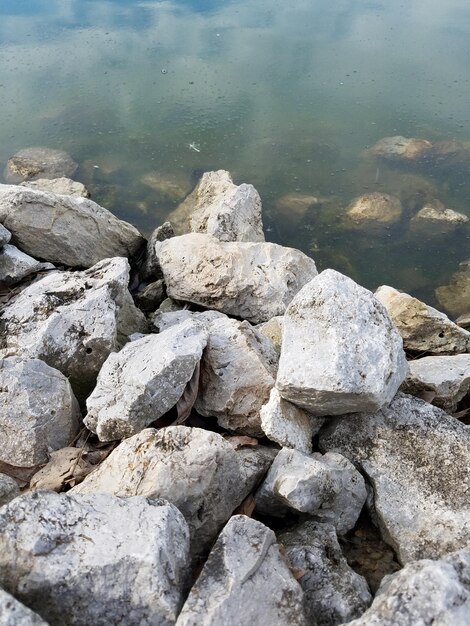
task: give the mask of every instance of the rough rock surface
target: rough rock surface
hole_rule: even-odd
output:
[[[54,265],[47,263],[42,263],[22,252],[13,245],[7,244],[0,249],[0,284],[9,286],[18,283],[26,277],[34,273],[45,270],[54,269]]]
[[[452,356],[432,356],[414,360],[409,363],[410,370],[402,386],[402,391],[426,400],[452,414],[457,411],[458,404],[470,390],[470,353]]]
[[[407,564],[401,571],[385,578],[370,608],[359,619],[349,622],[348,626],[467,626],[470,621],[470,551],[463,550],[450,554],[440,561],[422,560]]]
[[[152,280],[161,279],[163,276],[158,260],[155,253],[155,246],[157,242],[164,241],[174,236],[174,231],[171,223],[167,221],[155,229],[152,233],[147,243],[146,256],[141,270],[141,274],[144,280]]]
[[[403,209],[399,198],[382,193],[375,192],[369,194],[363,195],[355,199],[348,207],[345,214],[345,224],[347,227],[376,233],[387,232],[390,226],[400,221]]]
[[[364,410],[373,410],[390,402],[406,375],[407,367],[401,338],[392,323],[384,307],[374,298],[373,294],[345,276],[333,270],[326,270],[316,277],[301,290],[290,304],[284,317],[282,346],[276,386],[282,397],[316,415],[336,415]]]
[[[42,179],[32,180],[20,183],[21,186],[42,191],[50,192],[61,195],[66,195],[70,196],[88,198],[90,195],[87,189],[82,183],[74,181],[68,178],[62,177],[61,178],[49,179]]]
[[[253,450],[236,450],[218,434],[201,429],[182,426],[171,426],[159,430],[147,429],[121,443],[102,464],[79,485],[71,491],[78,493],[107,492],[126,497],[137,495],[163,498],[173,503],[184,515],[189,525],[192,539],[191,549],[194,554],[203,553],[215,538],[220,528],[263,476],[272,461],[272,455],[261,448]]]
[[[143,498],[120,499],[108,494],[68,495],[39,491],[18,498],[0,510],[0,584],[44,618],[53,626],[71,625],[76,626],[123,624],[134,626],[154,625],[171,626],[175,621],[181,604],[188,563],[189,534],[183,515],[168,502]]]
[[[173,298],[201,305],[243,318],[254,323],[266,321],[274,316],[283,314],[287,306],[299,289],[317,274],[314,261],[299,251],[272,243],[222,242],[209,235],[195,233],[172,238],[156,244],[155,251],[164,275],[168,295]]]
[[[410,229],[414,234],[422,236],[442,236],[453,232],[469,222],[469,218],[463,214],[447,208],[438,200],[434,200],[421,208],[418,212],[410,221]]]
[[[402,563],[422,558],[437,558],[449,552],[470,545],[470,429],[442,411],[421,400],[399,392],[390,405],[374,413],[364,413],[337,418],[320,435],[321,449],[339,452],[351,460],[369,479],[374,491],[372,511],[378,522],[385,540],[394,547]]]
[[[310,456],[297,451],[283,448],[276,457],[264,481],[258,490],[256,497],[256,507],[258,512],[267,515],[282,516],[289,510],[307,514],[319,520],[333,524],[339,534],[344,534],[353,527],[359,516],[367,496],[364,479],[349,461],[340,454],[330,453],[323,455],[315,453]]]
[[[201,415],[216,417],[220,426],[229,430],[255,436],[263,436],[260,417],[260,409],[268,399],[275,380],[278,356],[270,341],[247,322],[240,322],[224,316],[213,320],[209,327],[209,337],[201,364],[199,395],[194,406]]]
[[[0,508],[21,494],[18,486],[15,480],[9,476],[5,474],[0,474]]]
[[[12,234],[15,244],[24,252],[36,258],[73,267],[89,267],[103,259],[116,256],[133,256],[143,244],[144,240],[138,231],[131,225],[117,218],[111,213],[90,200],[68,196],[59,196],[51,193],[18,186],[0,185],[0,221]]]
[[[470,313],[470,259],[459,264],[459,270],[452,276],[448,285],[442,286],[436,289],[436,296],[439,302],[451,315],[458,316],[466,315]]]
[[[6,180],[11,183],[17,183],[24,180],[31,179],[55,179],[61,177],[72,177],[78,167],[77,163],[65,151],[53,149],[45,147],[31,147],[20,150],[8,160],[7,166],[4,175]]]
[[[284,316],[275,316],[266,322],[259,324],[256,328],[271,341],[278,352],[280,353],[281,350],[283,322]]]
[[[4,246],[6,244],[10,241],[11,237],[11,233],[4,227],[0,224],[0,247]]]
[[[129,275],[129,264],[125,258],[106,259],[84,272],[53,272],[25,288],[0,309],[0,357],[15,355],[41,359],[61,371],[69,378],[76,394],[80,396],[95,384],[97,374],[110,353],[119,349],[129,334],[145,329],[146,325],[143,314],[135,307],[128,289]]]
[[[39,359],[24,359],[17,357],[0,359],[0,430],[2,434],[0,450],[0,460],[13,466],[28,467],[47,462],[49,449],[55,450],[68,445],[77,433],[79,428],[80,416],[79,408],[68,381],[65,376]]]
[[[368,151],[371,155],[385,159],[395,161],[400,161],[407,163],[418,161],[427,155],[428,151],[432,148],[432,144],[427,140],[412,138],[407,138],[400,136],[395,136],[391,137],[386,137],[380,140]]]
[[[110,441],[134,435],[169,411],[180,399],[200,360],[208,338],[206,326],[191,320],[187,320],[157,335],[148,335],[127,344],[120,352],[110,354],[100,371],[95,389],[87,400],[87,415],[84,422],[89,429],[97,434],[101,441]]]
[[[274,533],[260,522],[241,515],[237,515],[231,518],[220,535],[200,575],[192,589],[177,621],[177,626],[216,626],[234,624],[238,626],[252,626],[256,624],[268,624],[272,626],[306,626],[302,608],[302,590],[290,571],[279,550]]]
[[[4,590],[0,589],[0,623],[4,626],[48,626],[46,622],[38,615],[29,609]]]
[[[372,599],[366,580],[350,568],[339,545],[334,527],[330,524],[307,521],[293,528],[278,534],[278,542],[284,546],[290,565],[301,574],[298,580],[304,592],[303,601],[305,615],[309,626],[337,626],[360,616],[370,606]]]
[[[376,298],[383,304],[403,339],[404,348],[411,351],[424,352],[431,354],[453,354],[465,352],[470,349],[470,333],[453,322],[443,313],[413,297],[388,286],[380,286],[375,293]]]

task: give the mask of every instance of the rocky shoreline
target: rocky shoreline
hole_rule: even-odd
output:
[[[437,290],[449,313],[462,318],[461,326],[428,304],[384,284],[374,294],[331,268],[318,273],[313,259],[300,251],[264,241],[260,195],[251,184],[235,185],[227,171],[208,172],[165,223],[146,242],[139,231],[94,202],[83,185],[72,180],[77,165],[62,151],[30,148],[10,158],[0,194],[0,621],[8,626],[103,624],[201,626],[270,624],[282,626],[405,625],[463,626],[470,622],[470,342],[465,286],[470,284],[469,264],[463,263],[450,285]],[[399,203],[382,193],[356,199],[345,212],[345,223],[377,233],[402,215]],[[378,157],[411,160],[435,150],[428,141],[384,138],[371,151]],[[465,217],[434,204],[411,220],[410,229],[441,220],[459,226]]]

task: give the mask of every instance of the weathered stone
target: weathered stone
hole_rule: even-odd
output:
[[[134,435],[169,411],[181,397],[199,362],[208,337],[205,325],[193,321],[187,320],[157,335],[148,335],[127,344],[120,352],[110,354],[100,371],[95,389],[87,400],[87,415],[84,422],[89,429],[97,434],[101,441],[110,441]]]
[[[29,609],[5,591],[0,588],[0,623],[4,626],[48,626],[48,624],[38,615]]]
[[[260,409],[268,399],[275,380],[278,356],[270,341],[247,322],[240,322],[224,316],[213,320],[209,327],[209,337],[201,364],[199,395],[194,408],[202,415],[216,417],[220,426],[232,431],[255,436],[263,436],[260,417]]]
[[[303,601],[305,615],[309,626],[337,626],[360,616],[370,606],[372,599],[366,580],[350,568],[340,548],[334,527],[330,524],[307,521],[293,528],[278,534],[278,540],[284,547],[290,564],[299,574],[298,580],[304,592]]]
[[[407,138],[400,136],[388,137],[379,140],[368,152],[374,156],[393,161],[401,161],[405,163],[415,162],[425,158],[432,145],[429,141],[421,139],[411,138]]]
[[[183,516],[172,504],[159,500],[151,500],[141,497],[123,499],[107,494],[57,494],[53,492],[40,491],[21,496],[0,510],[0,584],[54,626],[69,624],[74,626],[120,624],[132,626],[154,625],[171,626],[175,621],[182,602],[182,593],[187,582],[189,535]]]
[[[80,415],[79,408],[68,381],[60,372],[38,359],[24,359],[17,357],[0,359],[0,429],[2,433],[2,442],[0,448],[0,460],[13,466],[30,467],[47,462],[49,449],[55,450],[65,446],[73,439],[79,429]]]
[[[448,285],[438,287],[435,292],[439,303],[452,315],[458,316],[470,314],[470,259],[467,260],[459,264],[459,270],[452,276]]]
[[[138,293],[134,297],[136,304],[142,311],[149,312],[155,311],[161,304],[165,297],[165,288],[164,281],[161,279],[149,284]]]
[[[95,384],[97,375],[110,352],[117,351],[131,333],[145,329],[146,323],[143,314],[135,307],[128,289],[129,275],[129,264],[125,258],[106,259],[84,272],[53,272],[25,288],[0,309],[0,357],[15,355],[41,359],[50,365],[58,369],[68,377],[76,394],[81,397]]]
[[[454,323],[443,313],[413,297],[388,286],[380,286],[375,293],[376,298],[383,304],[402,337],[404,349],[421,353],[438,354],[453,354],[465,352],[470,348],[470,332],[466,331]]]
[[[278,352],[280,353],[281,350],[283,322],[284,316],[276,316],[265,322],[257,325],[257,329],[271,341]]]
[[[319,520],[333,524],[339,534],[344,534],[354,526],[359,516],[367,496],[364,479],[349,461],[340,454],[330,453],[323,455],[316,453],[309,456],[298,451],[283,448],[276,457],[264,481],[256,493],[256,509],[263,515],[284,516],[289,509],[301,513],[307,514]]]
[[[12,285],[18,283],[26,277],[34,273],[45,270],[55,269],[53,264],[47,263],[42,263],[22,252],[13,245],[7,244],[0,248],[0,284],[7,285]]]
[[[391,226],[399,222],[401,218],[403,209],[400,201],[398,198],[382,193],[375,192],[369,194],[363,195],[357,198],[347,207],[344,222],[346,227],[376,233],[387,232]]]
[[[82,183],[63,177],[59,178],[51,179],[44,178],[44,179],[31,180],[20,183],[20,186],[26,187],[37,190],[49,192],[56,194],[78,197],[88,198],[90,195],[86,187]]]
[[[8,475],[0,473],[0,507],[1,507],[20,495],[20,491],[16,481]]]
[[[469,218],[463,214],[447,208],[438,200],[434,200],[421,208],[416,215],[414,215],[410,222],[410,230],[413,234],[427,237],[436,236],[443,236],[453,232],[469,222]]]
[[[11,238],[11,233],[5,228],[0,224],[0,248],[9,242]]]
[[[61,177],[72,177],[78,167],[77,163],[65,151],[47,148],[48,147],[30,147],[19,151],[8,160],[4,175],[8,183],[16,183],[28,179],[55,179]]]
[[[161,279],[163,276],[158,260],[155,253],[155,246],[157,242],[164,241],[174,236],[174,231],[171,223],[167,221],[153,231],[147,243],[147,246],[145,260],[141,270],[141,274],[144,280],[154,280]]]
[[[168,295],[173,298],[201,305],[243,318],[255,323],[266,321],[275,315],[282,315],[295,294],[317,273],[314,261],[299,251],[272,243],[222,242],[209,235],[194,233],[173,238],[156,244],[155,251],[164,275]]]
[[[320,434],[320,444],[323,450],[333,450],[345,455],[367,476],[373,487],[374,493],[372,506],[384,538],[396,551],[402,563],[421,558],[436,558],[470,544],[470,429],[438,408],[411,396],[399,392],[390,405],[375,413],[363,413],[334,419],[329,427]]]
[[[282,397],[316,415],[335,415],[364,410],[373,410],[388,403],[393,397],[406,375],[407,367],[401,339],[382,304],[375,299],[373,294],[345,276],[333,270],[326,270],[316,277],[301,290],[290,304],[284,317],[282,346],[276,386]]]
[[[170,426],[159,430],[147,429],[121,443],[100,466],[71,491],[77,493],[107,492],[126,497],[137,495],[165,498],[180,509],[189,524],[192,540],[192,554],[202,554],[211,544],[221,527],[263,476],[272,461],[272,455],[261,448],[257,450],[236,450],[218,434],[201,429],[182,426]]]
[[[452,414],[457,411],[458,404],[470,390],[470,354],[461,354],[453,356],[432,356],[414,360],[409,363],[410,370],[402,386],[402,391],[426,400]]]
[[[456,324],[465,329],[470,331],[470,312],[468,312],[468,313],[460,315],[456,320]]]
[[[256,624],[268,624],[272,626],[306,626],[302,608],[302,590],[290,571],[279,550],[274,533],[260,522],[241,515],[236,515],[230,519],[218,539],[201,573],[191,591],[177,621],[177,626],[216,626],[234,624],[238,626],[252,626]]]
[[[138,231],[131,225],[117,218],[110,212],[88,199],[65,196],[18,186],[0,185],[0,221],[12,233],[15,243],[23,251],[36,258],[73,267],[89,267],[108,257],[134,255],[143,244],[144,240]]]
[[[347,624],[350,626],[467,626],[470,621],[470,551],[463,550],[450,554],[440,561],[422,560],[407,564],[401,571],[385,578],[370,608],[359,618]]]

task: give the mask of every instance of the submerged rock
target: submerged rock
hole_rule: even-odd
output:
[[[19,151],[9,159],[4,174],[6,181],[10,183],[17,183],[24,180],[43,179],[54,179],[62,177],[72,178],[78,167],[77,163],[73,160],[67,152],[45,147],[30,147]]]
[[[9,476],[5,474],[0,473],[0,508],[21,494],[17,483],[14,479]]]
[[[425,158],[432,146],[431,142],[421,139],[411,138],[407,138],[400,136],[387,137],[380,140],[368,150],[369,154],[388,160],[395,161],[400,161],[404,163],[415,162]]]
[[[436,236],[444,236],[469,223],[469,218],[463,214],[447,208],[438,199],[422,207],[413,217],[410,222],[410,231],[414,234],[427,237]]]
[[[438,287],[435,292],[439,303],[451,314],[457,316],[465,315],[470,313],[470,259],[459,264],[459,270],[452,276],[449,284],[444,286]]]
[[[292,223],[297,224],[314,209],[321,206],[322,200],[316,196],[300,193],[293,192],[285,195],[277,199],[275,203],[275,207],[278,213],[288,220],[288,224],[292,225]]]
[[[53,264],[47,263],[42,263],[22,252],[13,245],[7,244],[0,248],[0,285],[13,285],[19,282],[28,276],[35,273],[46,270],[55,269]]]
[[[48,624],[38,615],[22,604],[11,595],[0,588],[0,623],[6,626],[48,626]]]
[[[360,196],[353,201],[346,210],[344,223],[346,227],[375,233],[387,232],[390,226],[399,222],[403,211],[401,203],[398,198],[382,193],[376,192]]]
[[[49,192],[56,194],[87,198],[91,195],[83,184],[64,177],[60,178],[50,179],[43,179],[31,180],[20,183],[20,186],[26,187],[37,190]]]

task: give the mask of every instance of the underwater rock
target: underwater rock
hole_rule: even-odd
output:
[[[400,201],[398,198],[382,193],[374,192],[372,193],[363,195],[353,201],[346,210],[344,224],[348,228],[378,233],[383,232],[387,232],[390,226],[400,221],[403,209]]]
[[[459,264],[459,268],[457,272],[453,274],[448,285],[439,287],[435,290],[436,296],[439,302],[451,315],[458,316],[466,315],[470,313],[470,258]]]
[[[313,209],[318,208],[321,204],[321,199],[314,195],[293,192],[285,195],[277,199],[275,203],[275,208],[277,213],[288,220],[289,225],[298,225]]]
[[[55,269],[54,265],[47,263],[42,263],[22,252],[13,245],[7,244],[0,248],[0,285],[12,285],[18,283],[26,277],[30,275],[41,271]]]
[[[393,161],[401,161],[405,163],[415,162],[425,158],[432,146],[431,142],[421,139],[411,138],[407,138],[400,136],[387,137],[380,140],[367,151],[373,156]]]
[[[74,181],[68,178],[62,177],[63,178],[47,179],[42,179],[32,180],[20,183],[20,186],[61,195],[66,195],[76,197],[88,198],[90,194],[86,188],[82,183]]]
[[[9,183],[19,183],[20,181],[36,179],[55,179],[63,177],[71,178],[76,171],[78,167],[77,163],[65,151],[52,149],[45,147],[31,147],[20,150],[8,160],[4,174],[5,180]]]
[[[464,225],[469,223],[469,218],[463,214],[447,208],[438,200],[434,200],[421,208],[416,215],[412,217],[409,227],[411,234],[429,237],[448,235]]]
[[[153,171],[145,174],[139,179],[141,183],[155,191],[159,194],[166,197],[172,201],[181,201],[190,191],[189,181],[182,176],[166,173]]]

